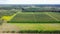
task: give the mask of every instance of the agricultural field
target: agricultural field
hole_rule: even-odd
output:
[[[56,12],[39,12],[39,13],[38,12],[22,12],[18,14],[11,21],[8,22],[14,22],[14,23],[17,22],[17,23],[59,23],[60,22],[60,18],[59,17],[60,16],[60,13],[56,13]],[[55,14],[56,14],[56,15]],[[55,15],[55,16],[54,16]]]
[[[37,33],[40,34],[38,33],[49,34],[55,34],[53,33],[58,34],[60,34],[60,5],[38,5],[40,4],[34,5],[33,4],[31,5],[28,4],[28,5],[21,4],[23,5],[16,4],[18,5],[13,4],[11,5],[7,4],[9,5],[5,4],[7,5],[0,5],[0,33],[14,33],[12,34],[17,33],[21,34],[20,33],[22,34],[25,33],[23,34],[28,33],[26,34],[31,33],[35,34],[34,33],[36,34]]]
[[[52,23],[54,24],[50,23],[8,23],[2,26],[0,26],[0,32],[2,30],[4,32],[16,32],[25,33],[23,32],[30,33],[28,32],[33,33],[34,33],[47,32],[60,32],[60,23]],[[2,28],[1,29],[1,27],[2,27]]]
[[[5,16],[10,16],[14,14],[14,12],[15,14],[17,10],[0,10],[0,17]]]
[[[36,23],[38,24],[34,23],[14,23],[16,24],[12,23],[10,23],[8,24],[15,25],[21,29],[19,30],[32,30],[43,31],[47,31],[45,30],[50,31],[52,31],[57,30],[55,31],[60,30],[60,23],[54,23],[56,24],[48,23]],[[27,27],[27,25],[28,25],[28,26]]]
[[[58,19],[60,22],[60,13],[58,12],[51,12],[48,14],[50,14],[54,17]]]
[[[6,20],[8,22],[5,24],[2,25],[4,26],[0,26],[1,30],[0,28],[0,30],[5,31],[11,31],[15,32],[13,31],[26,32],[46,32],[44,31],[50,32],[54,32],[52,31],[58,32],[59,31],[60,33],[60,16],[59,18],[60,14],[59,12],[28,12],[14,11],[10,10],[10,11],[6,11],[6,14],[3,10],[2,14],[3,12],[3,15],[0,15],[1,17],[2,18]],[[11,13],[9,12],[11,11]],[[4,16],[5,16],[5,17],[4,18]],[[11,20],[10,21],[10,19],[11,19]],[[1,27],[2,27],[3,28],[1,28]]]

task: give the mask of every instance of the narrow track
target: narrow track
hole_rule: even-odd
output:
[[[57,21],[60,21],[58,19],[46,12],[45,14],[49,16]]]
[[[10,16],[4,16],[0,19],[3,19],[7,21],[9,21],[15,17],[16,15],[20,13],[21,12],[18,12]]]
[[[21,13],[19,12],[18,12],[14,14],[10,17],[9,21],[14,18],[17,14]]]

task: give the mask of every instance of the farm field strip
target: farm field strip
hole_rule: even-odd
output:
[[[20,12],[20,14],[44,14],[46,12]]]
[[[6,23],[5,25],[1,26],[0,27],[1,29],[0,32],[1,30],[6,31],[30,31],[28,30],[32,31],[36,31],[34,30],[39,31],[60,31],[60,23]],[[1,27],[2,27],[3,28],[1,28]]]
[[[58,19],[49,14],[47,13],[49,12],[41,12],[40,14],[32,12],[30,13],[24,13],[20,12],[22,13],[17,14],[11,21],[13,20],[17,22],[18,21],[20,20],[21,23],[22,21],[25,22],[47,22],[54,21],[58,21]]]
[[[34,18],[35,21],[37,21],[34,14],[32,11],[33,14],[32,14]]]
[[[54,12],[49,12],[49,14],[56,18],[60,21],[60,13],[56,12],[58,13]]]
[[[8,21],[16,20],[16,19],[18,20],[17,18],[19,18],[21,22],[21,19],[23,19],[22,21],[24,21],[24,20],[27,21],[31,20],[31,21],[33,20],[34,22],[37,22],[37,21],[40,22],[40,21],[42,22],[42,21],[59,21],[60,20],[52,15],[51,12],[40,12],[39,13],[38,12],[36,13],[36,12],[17,12],[17,13],[15,13],[15,14],[11,15],[11,17],[7,16],[3,18],[7,18]],[[18,15],[17,18],[16,18],[16,15]],[[9,19],[8,19],[9,18]],[[27,18],[27,19],[26,18]],[[30,19],[31,18],[31,19]],[[25,20],[26,19],[26,20]]]
[[[51,17],[57,21],[59,21],[59,20],[47,12],[46,13],[47,15]]]
[[[30,23],[9,23],[9,24],[17,26],[17,28],[20,28],[20,30],[36,30],[41,31],[39,30],[44,31],[51,31],[60,30],[60,23],[51,24],[53,23],[49,24],[51,23],[43,23],[45,24],[41,23],[36,23],[38,24]],[[27,25],[28,25],[28,26],[27,27]]]

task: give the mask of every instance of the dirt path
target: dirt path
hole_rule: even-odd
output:
[[[6,23],[2,25],[0,25],[0,32],[7,31],[16,31],[16,32],[20,30],[20,28],[15,25],[11,25],[11,24]]]
[[[9,21],[14,18],[17,14],[21,13],[19,12],[18,12],[14,14],[10,17]]]
[[[46,12],[47,15],[51,17],[57,21],[59,21],[59,20],[48,13]]]

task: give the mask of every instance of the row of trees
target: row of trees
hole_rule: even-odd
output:
[[[60,9],[59,8],[55,8],[51,7],[53,8],[46,7],[48,8],[40,7],[39,8],[35,7],[36,8],[32,7],[27,8],[21,7],[0,7],[0,9],[9,10],[14,9],[18,9],[23,11],[21,12],[46,12],[44,11],[48,12],[52,11],[50,12],[60,12]]]
[[[29,8],[22,8],[22,11],[25,12],[60,12],[60,9],[57,7],[58,8],[54,7],[50,7],[52,8],[46,7],[48,8],[44,7],[40,7],[36,8],[38,7],[33,8],[35,7],[31,7]]]

